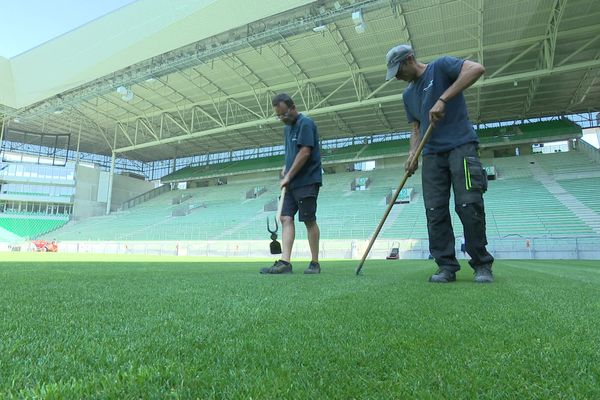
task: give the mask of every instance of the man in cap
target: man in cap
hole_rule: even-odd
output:
[[[386,56],[387,68],[386,81],[394,78],[409,82],[403,94],[404,107],[412,129],[409,154],[404,168],[410,177],[419,166],[415,152],[430,123],[434,126],[432,133],[423,150],[422,182],[424,203],[426,212],[430,252],[438,266],[438,271],[429,278],[429,282],[446,283],[456,280],[456,273],[460,268],[455,253],[455,239],[449,209],[450,187],[454,191],[455,210],[462,222],[467,251],[471,258],[469,263],[475,272],[474,281],[480,283],[493,283],[492,264],[494,259],[486,249],[487,243],[483,194],[487,189],[487,176],[478,156],[478,138],[469,119],[463,91],[479,79],[486,71],[482,65],[471,61],[445,56],[426,64],[417,61],[412,48],[407,45],[400,45],[390,49]]]

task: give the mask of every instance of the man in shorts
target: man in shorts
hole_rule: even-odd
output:
[[[295,236],[295,229],[294,216],[299,213],[298,219],[305,224],[312,259],[304,274],[319,274],[321,270],[318,258],[320,231],[316,221],[317,200],[319,189],[322,184],[322,169],[318,130],[313,120],[297,111],[295,104],[289,95],[283,93],[275,96],[272,100],[272,105],[278,119],[285,124],[284,130],[285,146],[285,165],[282,170],[280,186],[286,188],[281,215],[282,233],[282,257],[271,266],[261,269],[261,274],[283,274],[292,273],[291,254]]]

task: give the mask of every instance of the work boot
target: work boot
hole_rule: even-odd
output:
[[[492,283],[494,280],[491,268],[491,266],[483,266],[485,267],[481,267],[475,268],[474,277],[474,282],[479,283]]]
[[[449,270],[440,268],[436,273],[429,278],[429,282],[438,283],[447,283],[456,281],[456,277],[455,273]]]
[[[320,264],[317,262],[311,261],[308,267],[304,272],[304,274],[320,274],[321,268],[320,269]]]
[[[292,272],[292,264],[284,261],[282,260],[277,260],[272,266],[263,268],[260,271],[261,274],[291,274]]]

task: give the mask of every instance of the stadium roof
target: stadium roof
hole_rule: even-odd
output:
[[[165,3],[159,0],[140,0],[9,60],[0,58],[0,102],[10,132],[71,133],[71,149],[75,149],[81,132],[80,150],[147,161],[282,143],[280,123],[273,118],[269,100],[274,93],[285,91],[293,95],[301,110],[316,118],[322,139],[408,130],[401,99],[404,82],[385,82],[385,54],[389,48],[400,43],[411,43],[418,59],[426,62],[444,54],[480,61],[487,69],[485,77],[465,93],[473,122],[486,122],[599,110],[600,95],[600,2],[585,0],[422,0],[416,1],[383,0],[347,1],[265,0],[258,2],[231,0],[182,1]]]

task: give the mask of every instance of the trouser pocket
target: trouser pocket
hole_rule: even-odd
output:
[[[483,167],[481,162],[478,157],[472,156],[468,156],[463,159],[464,166],[465,180],[465,186],[467,191],[479,191],[482,193],[486,193],[488,186],[487,173]]]

